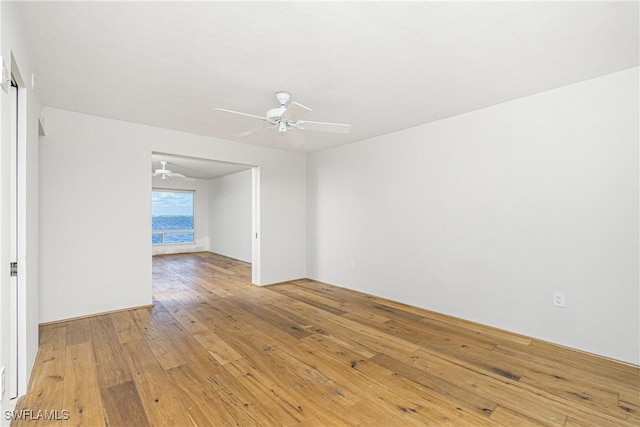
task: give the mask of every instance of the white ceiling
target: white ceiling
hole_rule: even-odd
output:
[[[307,143],[296,150],[311,151],[351,142],[444,118],[638,65],[638,2],[157,2],[52,2],[21,3],[36,57],[40,89],[45,104],[64,109],[255,144],[290,148],[279,140],[274,129],[242,138],[229,136],[261,125],[249,119],[212,111],[215,106],[260,115],[276,105],[273,93],[281,89],[292,93],[292,99],[313,109],[308,120],[352,123],[350,136],[304,131]]]
[[[172,155],[160,153],[152,153],[151,171],[161,168],[160,161],[167,161],[167,168],[173,172],[180,173],[191,178],[204,180],[208,180],[242,171],[251,168],[252,166],[190,157]]]

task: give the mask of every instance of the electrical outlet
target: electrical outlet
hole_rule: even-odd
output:
[[[554,306],[564,308],[565,306],[565,297],[564,293],[560,292],[555,292],[553,302]]]
[[[355,268],[355,259],[350,259],[349,262],[349,266],[351,269]]]
[[[0,397],[3,397],[5,392],[5,368],[3,367],[0,368],[1,386],[1,390]]]

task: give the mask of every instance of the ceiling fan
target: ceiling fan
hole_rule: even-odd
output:
[[[311,109],[296,102],[289,102],[292,96],[287,92],[278,92],[274,95],[281,106],[267,111],[265,117],[235,111],[221,108],[215,108],[212,110],[244,116],[266,122],[263,126],[245,131],[232,136],[243,137],[265,129],[275,129],[294,146],[302,145],[306,142],[303,137],[296,131],[301,130],[310,130],[343,134],[348,134],[352,125],[348,124],[333,123],[303,120],[301,119],[311,112]]]
[[[166,161],[160,161],[161,165],[161,168],[155,170],[151,175],[154,176],[160,176],[164,180],[172,178],[180,178],[188,180],[196,180],[186,176],[182,174],[173,172],[166,167],[168,162]]]

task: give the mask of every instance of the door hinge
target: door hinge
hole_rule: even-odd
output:
[[[13,277],[18,275],[18,263],[16,262],[10,262],[10,276]]]

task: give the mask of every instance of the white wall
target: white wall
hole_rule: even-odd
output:
[[[633,363],[640,364],[639,279],[638,69],[635,68],[414,128],[310,155],[308,159],[308,273],[310,277]],[[566,309],[552,306],[553,291],[563,291],[566,296]]]
[[[164,180],[160,177],[152,177],[152,185],[154,189],[168,189],[191,190],[195,191],[194,200],[194,221],[195,231],[194,236],[195,242],[192,244],[183,244],[153,245],[153,254],[185,253],[207,251],[209,250],[209,181],[205,180],[200,180],[190,181],[177,178]],[[151,236],[151,229],[148,234]]]
[[[134,138],[117,128],[101,126],[102,122],[86,120],[90,116],[74,115],[63,121],[59,110],[47,109],[47,136],[41,138],[40,157],[41,298],[40,321],[45,322],[136,306],[151,304],[151,212],[150,193],[151,185],[150,166],[151,152],[144,149]],[[143,170],[138,166],[143,162],[147,167]]]
[[[20,173],[21,177],[22,198],[19,203],[27,215],[19,226],[23,244],[20,248],[18,256],[21,279],[19,314],[22,327],[19,334],[22,369],[19,373],[19,394],[24,393],[29,375],[36,355],[38,342],[38,261],[38,117],[41,110],[41,105],[37,87],[31,87],[31,77],[35,70],[23,20],[14,2],[0,2],[0,54],[5,60],[7,68],[14,74],[18,70],[22,78],[23,96],[20,100],[22,117],[25,121],[26,131],[20,153],[24,160],[23,168]],[[0,90],[0,291],[0,366],[8,367],[9,335],[9,292],[9,174],[10,108],[8,92]],[[6,393],[2,397],[0,407],[2,413],[14,405]]]
[[[210,228],[210,251],[247,262],[252,261],[252,171],[248,169],[237,173],[217,178],[210,181]]]
[[[155,152],[256,165],[261,167],[261,234],[257,244],[261,247],[261,285],[305,276],[306,159],[304,155],[108,119],[51,108],[46,108],[47,136],[41,138],[40,166],[41,298],[47,303],[41,305],[40,321],[45,322],[151,303],[151,262],[150,155]]]

